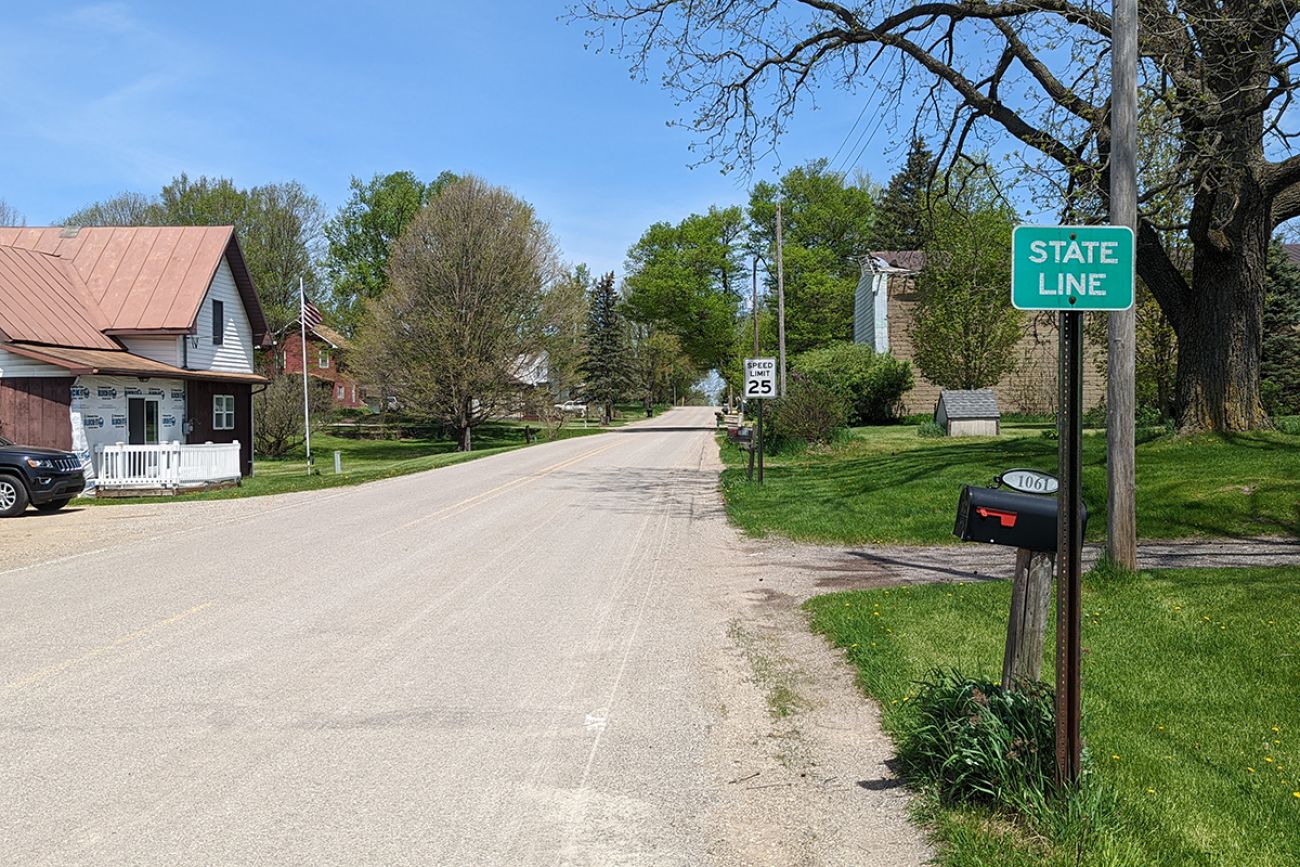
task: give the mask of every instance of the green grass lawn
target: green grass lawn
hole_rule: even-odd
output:
[[[1050,423],[1019,422],[1004,425],[1002,438],[921,438],[910,424],[860,428],[840,443],[802,453],[768,456],[765,485],[747,483],[744,465],[746,455],[720,438],[726,469],[721,483],[731,521],[752,535],[776,533],[795,539],[839,544],[956,542],[951,534],[959,492],[964,484],[988,484],[999,471],[1024,466],[1055,473],[1058,442],[1041,436]],[[1300,435],[1276,431],[1228,436],[1146,436],[1137,449],[1137,501],[1139,534],[1144,538],[1229,537],[1300,534]],[[1088,538],[1103,539],[1105,526],[1105,434],[1096,432],[1084,436],[1084,499],[1090,511]]]
[[[423,439],[377,440],[343,438],[325,434],[313,434],[312,442],[317,474],[306,475],[304,448],[300,446],[288,457],[277,459],[256,457],[253,477],[243,479],[238,487],[175,496],[126,498],[85,499],[84,503],[101,505],[186,500],[224,499],[311,490],[356,484],[442,467],[512,450],[526,446],[524,428],[526,424],[538,430],[539,422],[502,421],[484,425],[474,432],[474,450],[468,453],[457,452],[453,441]],[[559,439],[595,434],[610,429],[593,422],[584,427],[580,420],[567,422],[557,435]],[[334,474],[333,452],[341,451],[343,473]],[[627,422],[617,419],[614,426]],[[537,443],[548,441],[538,437]]]
[[[1211,865],[1300,865],[1300,702],[1300,613],[1295,605],[1300,569],[1146,571],[1126,578],[1087,576],[1084,595],[1083,733],[1100,790],[1115,799],[1085,846],[1080,864]],[[999,678],[1010,593],[1006,582],[909,587],[833,594],[808,601],[813,627],[846,651],[864,690],[881,701],[886,729],[896,735],[907,730],[915,681],[935,667],[957,667],[967,674]],[[1016,865],[1077,863],[1063,842],[1029,838],[1015,822],[976,808],[939,808],[925,801],[937,837],[948,845],[943,863]],[[1052,678],[1054,637],[1049,633],[1044,678]]]

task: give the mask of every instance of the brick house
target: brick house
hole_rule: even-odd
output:
[[[854,342],[871,344],[879,352],[889,351],[897,358],[912,362],[915,385],[903,398],[904,414],[932,413],[936,408],[941,388],[924,377],[916,366],[910,332],[914,309],[917,303],[916,277],[925,266],[925,253],[921,251],[880,251],[863,259],[854,305]],[[1018,362],[1014,371],[993,387],[1003,412],[1026,413],[1049,413],[1055,410],[1057,399],[1058,327],[1056,313],[1025,313],[1024,337],[1014,349]],[[1092,408],[1104,400],[1105,382],[1098,368],[1098,349],[1085,340],[1084,389],[1084,408]]]
[[[341,409],[364,409],[366,390],[348,368],[346,357],[352,346],[350,339],[323,325],[306,329],[306,345],[304,346],[300,323],[296,321],[280,332],[274,357],[275,364],[283,373],[301,376],[305,355],[308,375],[322,388],[329,387],[333,407]]]

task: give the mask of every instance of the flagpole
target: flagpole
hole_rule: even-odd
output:
[[[311,475],[313,463],[311,445],[309,403],[308,378],[307,366],[308,364],[306,334],[306,312],[305,293],[303,280],[300,276],[300,311],[301,353],[303,392],[304,423],[307,469],[307,474]]]

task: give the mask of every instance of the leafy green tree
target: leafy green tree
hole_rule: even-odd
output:
[[[675,335],[643,325],[634,325],[631,331],[631,339],[628,347],[632,385],[641,400],[647,415],[651,413],[654,403],[670,401],[675,391],[685,392],[697,377],[694,368]]]
[[[675,225],[664,222],[653,224],[628,252],[626,284],[628,316],[638,323],[653,325],[676,336],[698,370],[724,369],[732,351],[734,326],[742,292],[748,288],[748,269],[742,257],[746,226],[740,207],[710,208],[705,215],[693,214]]]
[[[1273,416],[1300,414],[1300,270],[1289,259],[1279,244],[1274,243],[1270,251],[1268,274],[1268,287],[1264,316],[1263,358],[1261,368],[1261,393],[1267,409]]]
[[[751,192],[749,209],[751,249],[765,260],[765,287],[769,306],[775,306],[776,290],[775,244],[775,213],[778,200],[782,205],[787,350],[797,352],[852,338],[854,295],[862,257],[868,254],[877,211],[871,186],[863,177],[849,184],[840,173],[829,171],[824,158],[790,170],[775,184],[760,181]]]
[[[331,309],[334,321],[345,334],[353,334],[365,309],[365,301],[379,296],[388,283],[388,261],[391,247],[418,212],[441,190],[458,179],[453,173],[443,172],[431,183],[425,183],[410,171],[399,171],[384,175],[375,174],[367,183],[354,176],[350,181],[351,197],[323,227],[328,246],[324,266],[330,281]]]
[[[69,216],[66,223],[84,226],[155,225],[187,226],[234,225],[271,329],[279,329],[298,316],[298,280],[303,278],[309,297],[318,295],[319,276],[316,269],[324,215],[321,203],[298,182],[274,183],[244,189],[237,187],[231,179],[201,176],[193,180],[183,173],[164,186],[156,198],[129,192],[91,205]]]
[[[579,265],[567,271],[547,289],[542,299],[541,316],[541,347],[547,354],[548,381],[552,397],[569,397],[581,382],[587,347],[587,330],[591,277],[586,265]]]
[[[556,278],[555,248],[549,232],[528,203],[471,175],[450,184],[415,217],[392,248],[389,265],[392,282],[378,298],[369,301],[369,312],[358,334],[354,362],[368,380],[394,385],[403,404],[455,430],[461,451],[471,451],[473,430],[517,398],[519,369],[540,350],[540,312],[545,287]]]
[[[1105,3],[1004,1],[943,3],[824,0],[578,0],[573,15],[591,22],[595,44],[608,44],[630,62],[632,75],[659,83],[694,114],[688,121],[706,158],[748,167],[770,152],[803,105],[828,85],[858,93],[869,82],[877,96],[868,107],[879,115],[897,114],[898,100],[915,89],[924,93],[912,128],[941,131],[940,157],[946,166],[961,165],[998,139],[1024,187],[1063,208],[1106,199],[1109,184],[1111,64],[1112,9]],[[1177,403],[1183,430],[1239,431],[1267,425],[1260,385],[1268,245],[1275,229],[1300,215],[1300,156],[1291,146],[1300,131],[1300,115],[1289,109],[1300,87],[1295,4],[1248,0],[1220,3],[1171,0],[1139,4],[1138,87],[1153,102],[1167,107],[1156,139],[1172,143],[1177,156],[1163,171],[1142,153],[1139,160],[1136,268],[1178,337]],[[1189,220],[1168,224],[1150,209],[1164,191],[1191,201]],[[1186,239],[1191,249],[1190,270],[1183,270],[1170,247],[1170,239]]]
[[[926,250],[926,265],[917,278],[918,299],[910,328],[916,364],[929,380],[945,388],[972,389],[993,386],[1016,367],[1015,348],[1023,334],[1022,313],[1011,306],[1009,295],[1011,234],[1015,216],[986,178],[974,173],[956,183],[949,196],[932,202],[930,243]]]
[[[912,139],[904,165],[890,180],[880,201],[873,248],[882,251],[905,251],[925,249],[929,241],[928,230],[928,207],[929,189],[936,166],[935,158],[921,136]]]
[[[614,405],[624,392],[628,378],[628,366],[626,356],[627,329],[616,290],[614,272],[608,272],[597,281],[590,291],[585,362],[583,368],[586,378],[586,396],[602,407],[602,423],[607,424],[612,420]]]
[[[132,191],[125,191],[110,198],[93,203],[74,212],[63,219],[60,224],[67,226],[121,226],[164,225],[168,223],[156,198]]]

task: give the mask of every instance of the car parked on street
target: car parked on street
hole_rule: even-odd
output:
[[[582,415],[586,415],[587,404],[585,401],[573,400],[569,400],[554,405],[554,408],[562,413],[573,413]]]
[[[60,450],[15,444],[0,436],[0,518],[18,516],[30,505],[42,512],[57,511],[65,506],[84,489],[86,481],[81,461],[76,454]]]

